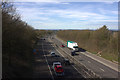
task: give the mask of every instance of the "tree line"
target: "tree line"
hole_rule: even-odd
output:
[[[36,42],[37,38],[36,33],[34,28],[26,23],[27,22],[22,21],[20,15],[16,12],[16,8],[14,7],[13,3],[7,2],[2,2],[2,7],[1,5],[2,13],[2,61],[3,65],[2,63],[3,68],[2,75],[3,79],[6,78],[22,78],[29,77],[27,78],[31,77],[32,73],[32,69],[33,53],[34,43]]]

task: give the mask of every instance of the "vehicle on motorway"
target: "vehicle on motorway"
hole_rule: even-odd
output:
[[[53,37],[50,38],[55,39]]]
[[[61,57],[57,54],[55,54],[55,57]]]
[[[74,56],[75,55],[75,51],[72,51],[71,54],[71,56]]]
[[[79,51],[78,44],[75,42],[71,41],[67,41],[67,47],[75,51]]]
[[[45,40],[45,38],[41,38],[40,40]]]
[[[52,57],[55,57],[56,56],[55,52],[52,52],[50,53]]]
[[[65,47],[66,46],[62,44],[61,47]]]
[[[70,65],[70,61],[68,59],[64,59],[64,64],[66,65]]]
[[[52,68],[54,71],[56,76],[63,76],[64,75],[64,71],[60,62],[53,62],[53,64]]]

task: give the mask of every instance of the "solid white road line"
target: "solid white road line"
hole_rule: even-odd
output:
[[[104,69],[100,68],[100,71],[101,69],[104,73],[105,72]]]
[[[69,54],[64,50],[60,47],[59,48],[63,50],[61,51],[63,51],[69,55],[77,61],[80,62],[78,60]],[[79,72],[77,73],[81,73],[76,69],[78,68],[73,67]],[[61,54],[57,49],[56,50]],[[85,72],[89,75],[86,71]],[[63,54],[62,56],[64,57]],[[82,62],[81,64],[83,65]],[[85,65],[84,66],[87,68]],[[85,75],[84,77],[86,78]],[[52,41],[52,40],[51,39],[51,41]],[[72,64],[72,66],[73,66],[73,65]],[[94,74],[95,74],[95,73],[94,72]]]
[[[48,66],[50,73],[52,77],[52,80],[54,80],[54,78],[52,72],[48,63],[48,61],[45,54],[43,46],[43,42],[42,45],[42,47],[45,59],[46,59],[46,62]]]
[[[83,52],[80,52],[83,54],[87,56],[96,61],[97,61],[102,64],[114,70],[120,72],[120,71],[118,71],[118,68],[114,68],[111,66],[99,60],[96,60],[98,59],[91,57],[93,56],[88,55]],[[57,37],[56,39],[63,43],[64,42],[60,41]],[[93,54],[91,53],[87,51],[88,53]],[[105,60],[104,57],[103,59]]]
[[[89,60],[88,63],[91,63]]]
[[[81,52],[81,53],[94,60],[110,68],[116,71],[118,71],[118,69],[116,68],[111,67],[113,66],[108,65],[101,61],[91,56],[86,54],[83,52]]]
[[[72,65],[73,68],[80,74],[81,74],[76,67]],[[64,59],[63,53],[62,55],[61,52],[56,49],[59,54],[60,54],[60,56],[61,54]],[[85,75],[84,77],[86,78]]]

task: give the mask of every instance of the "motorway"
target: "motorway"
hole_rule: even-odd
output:
[[[33,62],[33,78],[36,79],[42,79],[46,80],[44,79],[53,80],[68,80],[66,79],[74,80],[78,80],[82,79],[82,80],[84,79],[85,80],[84,76],[82,76],[82,74],[74,67],[74,63],[72,63],[72,61],[70,66],[66,66],[63,64],[64,56],[61,54],[62,50],[59,50],[54,47],[54,42],[50,42],[48,38],[44,39],[46,40],[39,40],[35,48],[36,50],[35,54],[34,52],[35,62]],[[55,61],[59,61],[61,62],[65,73],[63,74],[66,74],[62,77],[57,77],[52,69],[52,63]],[[55,53],[59,55],[59,57],[51,57],[50,52],[52,51],[56,52]]]
[[[91,70],[96,74],[100,76],[102,78],[118,78],[118,72],[115,70],[114,70],[107,66],[89,57],[84,54],[89,54],[85,51],[81,51],[79,52],[75,52],[79,55],[74,56],[75,60],[76,58],[77,60],[78,61],[82,64],[86,66],[87,68]],[[63,45],[61,44],[65,44],[61,41],[57,39],[59,38],[57,38],[54,36],[53,35],[52,41],[58,46]],[[65,48],[61,48],[62,50],[66,52],[66,54],[69,53],[70,55],[71,51],[71,50],[66,47]]]

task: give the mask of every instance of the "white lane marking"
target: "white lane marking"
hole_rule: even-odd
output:
[[[91,63],[89,60],[88,63]]]
[[[35,60],[39,62],[43,60],[37,59]]]
[[[119,72],[120,72],[120,71],[118,71],[118,68],[114,68],[111,66],[107,64],[106,64],[103,62],[94,58],[93,57],[86,54],[82,52],[81,53],[87,56],[96,61],[97,61],[102,64],[118,72]],[[56,39],[63,43],[64,42],[60,41],[57,37]],[[87,51],[88,53],[93,54],[91,53]],[[105,60],[104,57],[103,59]]]
[[[56,49],[57,51],[58,52],[64,57],[63,54],[60,53],[61,52]]]
[[[100,71],[101,69],[104,73],[104,69],[100,68]]]
[[[69,54],[64,50],[60,47],[63,51],[73,58],[79,63],[80,63],[79,60],[78,60]],[[83,65],[82,62],[81,64]],[[84,66],[87,68],[85,65]]]
[[[69,54],[64,50],[60,47],[59,48],[63,50],[61,51],[63,51],[73,58],[77,61],[79,62],[78,63],[79,63],[83,65],[84,64],[80,63],[78,60]],[[93,73],[97,75],[96,73],[92,71]],[[85,67],[88,69],[85,65],[83,66]],[[86,71],[85,72],[88,74]],[[51,41],[52,41],[52,40],[51,39]],[[84,77],[85,77],[85,76],[84,75]],[[100,76],[99,75],[99,77],[100,77]]]
[[[81,74],[76,67],[72,65],[79,74]],[[62,57],[64,57],[63,54],[61,54],[61,52],[56,49],[58,52],[59,53],[62,55]]]
[[[61,51],[63,51],[73,58],[77,61],[80,62],[78,60],[69,54],[63,49],[60,47],[59,48],[63,50]],[[92,70],[92,72],[101,78],[101,77],[94,72]],[[89,73],[85,71],[83,72],[87,73],[89,76]],[[77,69],[78,73],[81,73],[78,71]],[[85,65],[84,66],[88,69]],[[85,78],[87,77],[85,76],[84,76]],[[51,41],[53,42],[52,39]],[[83,65],[82,62],[81,64]],[[75,66],[74,68],[76,69]],[[57,50],[57,49],[56,48],[56,50]],[[80,57],[81,57],[81,56],[80,55]],[[72,66],[73,66],[73,65],[72,64]]]
[[[50,73],[52,77],[52,80],[54,80],[54,78],[52,72],[48,63],[48,61],[45,54],[43,46],[43,42],[42,45],[42,47],[45,59],[46,59],[46,62],[48,66]]]
[[[101,61],[97,59],[92,57],[93,56],[88,55],[83,52],[81,52],[81,53],[94,60],[110,68],[116,71],[118,71],[118,69],[111,67],[113,66],[108,65]]]

